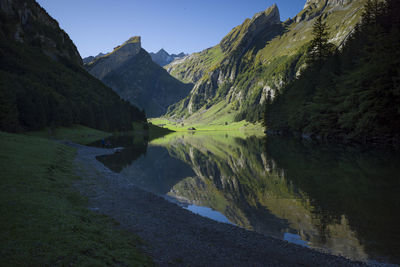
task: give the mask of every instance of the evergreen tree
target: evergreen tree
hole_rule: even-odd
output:
[[[309,53],[308,58],[309,63],[318,65],[316,67],[321,67],[328,57],[332,55],[335,47],[332,43],[329,43],[329,35],[328,31],[329,29],[326,23],[322,21],[322,15],[316,19],[316,20],[313,26],[313,40],[311,41],[311,45]]]
[[[0,130],[5,131],[15,132],[20,129],[18,128],[20,127],[18,121],[18,110],[17,108],[15,96],[11,90],[6,90],[6,88],[4,88],[4,84],[0,81]]]
[[[368,0],[365,5],[364,7],[364,11],[362,15],[363,26],[364,25],[376,24],[378,22],[377,19],[382,15],[384,8],[384,3],[378,0]]]
[[[263,119],[262,123],[265,129],[267,126],[267,116],[268,116],[270,112],[270,108],[272,103],[272,97],[271,92],[269,89],[267,93],[266,102],[264,108]]]

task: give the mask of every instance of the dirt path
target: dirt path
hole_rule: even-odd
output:
[[[99,155],[112,154],[113,150],[102,149],[82,146],[74,144],[67,144],[77,148],[77,156],[75,160],[77,172],[84,179],[75,186],[83,194],[89,198],[90,209],[109,216],[120,222],[122,227],[138,235],[148,244],[145,249],[153,258],[157,265],[164,266],[301,266],[347,266],[362,265],[357,263],[352,263],[342,258],[320,253],[316,251],[272,238],[231,225],[217,222],[194,214],[158,196],[135,187],[127,178],[113,172],[94,158]]]

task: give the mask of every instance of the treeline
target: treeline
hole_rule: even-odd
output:
[[[57,62],[43,54],[39,48],[17,43],[0,35],[0,130],[14,132],[39,129],[46,126],[68,126],[74,124],[81,124],[94,128],[108,131],[119,130],[131,130],[133,121],[147,121],[144,112],[124,101],[114,92],[89,74],[79,65],[66,60],[62,62]]]
[[[383,142],[388,143],[400,141],[400,0],[388,0],[384,2],[376,0],[369,0],[366,5],[361,22],[342,46],[336,49],[328,42],[329,36],[329,30],[320,18],[314,25],[314,39],[310,45],[308,55],[308,66],[302,73],[300,77],[290,83],[278,93],[274,99],[268,98],[264,118],[264,122],[268,131],[282,134],[295,133],[305,134],[325,139],[340,139],[359,143],[376,142]]]

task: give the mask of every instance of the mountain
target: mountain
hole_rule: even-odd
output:
[[[240,25],[236,27],[217,45],[201,52],[192,54],[180,60],[177,60],[164,67],[169,73],[182,81],[196,84],[193,89],[186,98],[170,107],[168,114],[171,118],[179,119],[183,118],[193,121],[202,121],[209,123],[216,118],[223,118],[223,121],[239,121],[244,119],[248,121],[259,121],[262,117],[265,101],[268,95],[275,96],[280,89],[298,76],[301,69],[305,67],[305,55],[312,36],[312,27],[316,17],[321,16],[331,29],[330,41],[338,45],[345,39],[359,21],[365,1],[339,0],[309,0],[303,10],[293,18],[281,23],[278,7],[274,5],[262,12],[258,13],[251,19],[247,19]]]
[[[153,61],[159,65],[163,67],[163,66],[167,65],[177,59],[180,59],[186,56],[186,54],[185,53],[181,53],[177,55],[175,54],[170,55],[163,48],[156,53],[149,53]]]
[[[157,64],[152,61],[151,57],[141,46],[141,38],[136,36],[131,38],[106,55],[98,58],[86,65],[85,68],[94,76],[102,81],[109,86],[123,98],[133,104],[138,106],[146,111],[147,116],[152,117],[160,116],[166,112],[168,106],[179,101],[186,96],[190,92],[192,85],[183,83],[173,77],[165,70]]]
[[[82,66],[82,60],[75,46],[67,34],[61,30],[57,21],[50,17],[44,9],[33,0],[1,0],[0,6],[0,130],[7,131],[33,130],[48,126],[82,124],[91,127],[106,130],[120,130],[132,128],[132,121],[146,119],[143,113],[122,99],[109,88],[86,72]]]

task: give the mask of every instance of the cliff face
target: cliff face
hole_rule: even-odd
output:
[[[33,0],[0,0],[0,11],[1,15],[0,26],[0,34],[7,38],[17,41],[17,42],[40,48],[42,52],[49,56],[55,60],[60,61],[62,58],[67,59],[75,63],[82,64],[82,60],[76,47],[66,33],[59,28],[58,22],[48,15],[48,13],[38,4]]]
[[[223,52],[231,52],[240,47],[242,53],[248,49],[252,43],[252,41],[265,31],[274,25],[280,23],[280,15],[279,10],[276,4],[266,10],[262,12],[256,14],[251,20],[247,19],[242,25],[236,27],[221,41],[220,45]]]
[[[169,75],[164,69],[152,61],[150,56],[141,46],[140,37],[133,37],[121,45],[115,48],[113,52],[96,58],[90,63],[85,65],[86,69],[94,76],[102,81],[120,95],[124,99],[135,105],[145,110],[147,115],[151,117],[159,116],[165,113],[168,106],[182,99],[189,93],[192,85],[183,83]]]
[[[114,48],[114,51],[104,56],[98,58],[88,64],[88,68],[91,74],[101,80],[102,79],[113,70],[123,65],[126,61],[135,56],[140,52],[141,48],[141,38],[137,36],[131,38],[118,47]]]
[[[305,53],[308,43],[312,37],[312,26],[317,16],[322,15],[330,28],[330,41],[339,45],[359,21],[364,0],[357,1],[341,0],[311,0],[306,3],[305,8],[294,18],[280,23],[278,6],[274,5],[250,19],[245,20],[242,24],[236,27],[217,45],[202,52],[193,54],[164,67],[175,77],[186,82],[193,82],[195,86],[188,97],[171,107],[168,114],[173,117],[179,118],[210,117],[204,114],[216,111],[212,107],[218,105],[218,111],[212,117],[224,116],[230,114],[226,120],[242,120],[255,121],[260,120],[263,109],[262,105],[269,94],[272,98],[286,83],[296,78],[305,63]]]

